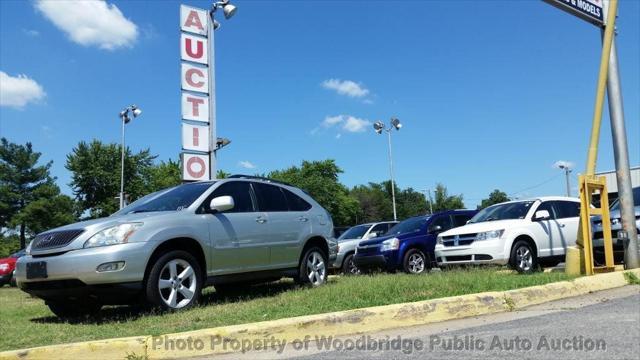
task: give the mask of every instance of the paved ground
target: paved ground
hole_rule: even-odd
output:
[[[451,321],[441,323],[369,334],[320,340],[310,339],[307,349],[297,350],[291,343],[282,351],[254,351],[243,354],[232,354],[214,357],[217,359],[328,359],[509,359],[513,358],[532,359],[637,359],[640,352],[640,286],[627,286],[617,289],[595,293],[579,298],[573,298],[540,305],[518,311]]]

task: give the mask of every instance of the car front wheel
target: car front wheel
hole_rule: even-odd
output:
[[[322,285],[326,282],[327,276],[327,256],[319,247],[312,247],[307,250],[302,258],[299,268],[299,272],[297,282],[301,284],[307,284],[315,287]]]
[[[345,275],[356,275],[360,274],[360,271],[356,265],[354,259],[354,254],[350,254],[344,259],[343,263],[342,272]]]
[[[403,268],[406,273],[413,274],[419,274],[424,273],[427,268],[427,259],[425,255],[420,250],[416,249],[410,249],[404,256],[403,264]]]
[[[511,267],[520,273],[530,273],[534,272],[537,266],[537,258],[531,245],[526,241],[519,240],[513,247],[511,254],[510,263]]]
[[[146,283],[146,295],[149,303],[163,310],[175,310],[189,308],[198,302],[202,288],[201,269],[195,257],[187,252],[178,250],[172,251],[162,256],[153,264]]]

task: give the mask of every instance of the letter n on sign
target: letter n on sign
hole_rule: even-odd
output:
[[[182,153],[183,180],[190,181],[209,180],[209,159],[208,155],[191,154],[187,153]]]

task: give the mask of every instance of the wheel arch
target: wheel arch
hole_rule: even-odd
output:
[[[539,258],[539,251],[538,246],[536,242],[533,237],[527,234],[520,234],[514,238],[509,247],[509,250],[508,255],[510,259],[513,248],[518,241],[525,241],[531,245],[537,258]]]
[[[329,247],[325,238],[321,236],[315,235],[317,236],[312,236],[306,240],[303,246],[300,254],[298,263],[300,263],[307,249],[313,246],[318,246],[326,255],[328,261],[329,255]]]
[[[170,251],[177,250],[183,250],[193,255],[196,259],[201,269],[202,274],[201,274],[203,282],[206,282],[207,278],[207,270],[206,257],[203,248],[197,240],[187,237],[179,237],[166,240],[158,244],[152,253],[147,262],[145,269],[144,280],[146,281],[152,266],[158,258]]]

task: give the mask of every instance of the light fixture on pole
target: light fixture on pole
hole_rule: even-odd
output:
[[[376,133],[380,134],[384,131],[386,131],[388,136],[388,145],[389,163],[391,183],[391,188],[393,209],[393,213],[394,221],[397,221],[396,201],[395,196],[395,185],[394,176],[392,155],[391,136],[391,131],[394,129],[399,130],[402,126],[401,122],[396,117],[392,117],[390,121],[390,125],[387,129],[382,121],[377,121],[372,125]]]
[[[566,191],[567,197],[571,197],[570,182],[570,174],[572,171],[571,165],[569,162],[563,161],[559,161],[555,163],[556,167],[565,171],[566,181]]]
[[[209,13],[210,17],[209,25],[207,31],[207,36],[210,42],[210,55],[208,61],[209,73],[209,77],[208,81],[209,85],[209,109],[210,119],[209,130],[210,146],[209,150],[210,170],[210,178],[214,179],[216,175],[216,151],[224,146],[228,144],[228,142],[221,145],[217,136],[216,101],[215,74],[215,50],[214,31],[219,29],[221,25],[214,17],[217,10],[222,9],[225,19],[229,19],[234,16],[237,11],[237,7],[231,4],[229,0],[222,0],[213,2]]]
[[[125,124],[128,124],[131,120],[130,113],[135,119],[142,114],[142,110],[135,105],[131,105],[123,109],[119,114],[121,121],[121,134],[122,138],[121,143],[121,172],[119,202],[119,207],[121,210],[124,206],[124,173],[125,151]]]

